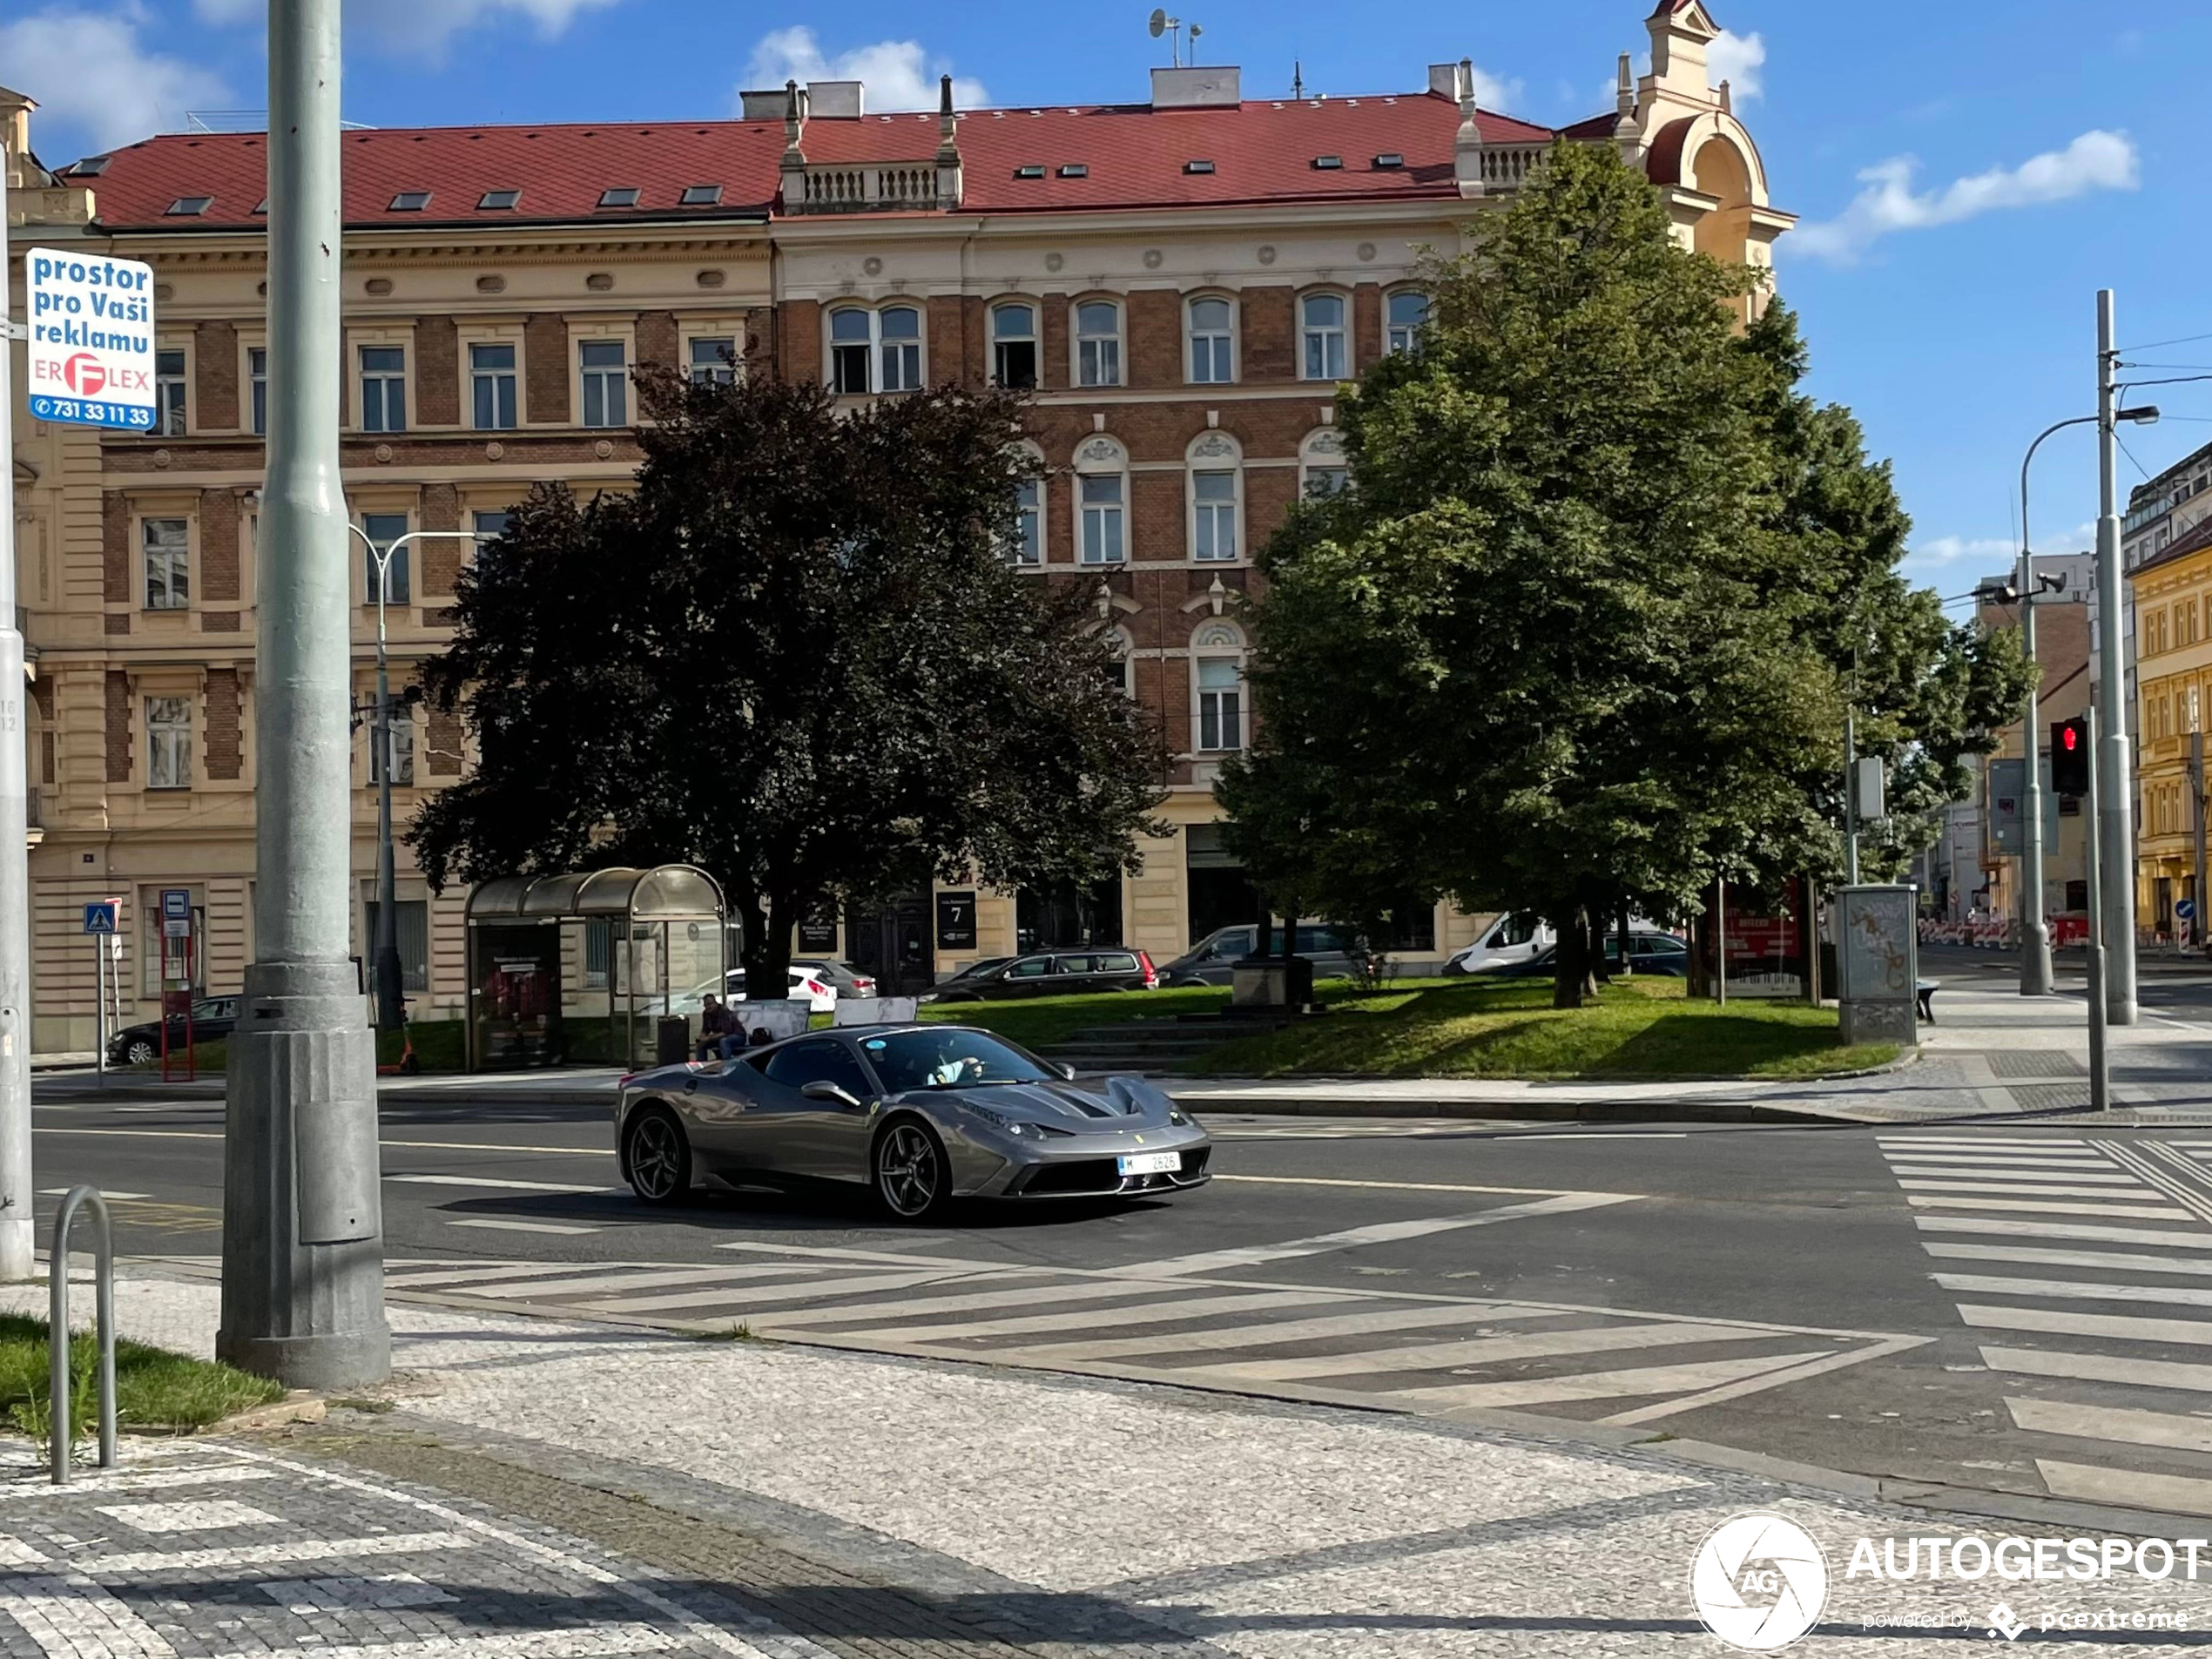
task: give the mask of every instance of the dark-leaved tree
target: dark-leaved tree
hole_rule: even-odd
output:
[[[1123,867],[1157,798],[1163,763],[1158,735],[1130,700],[1106,689],[1111,651],[1085,600],[1009,570],[1002,553],[1024,465],[1018,399],[942,388],[841,411],[819,386],[759,379],[718,388],[651,372],[640,375],[642,461],[634,492],[579,502],[560,485],[539,485],[457,584],[455,637],[421,676],[434,706],[462,712],[476,742],[474,771],[421,808],[409,835],[431,883],[610,865],[693,861],[718,877],[742,927],[749,995],[783,996],[794,923],[824,897],[883,895],[941,877],[1001,885],[1100,880]]]
[[[1761,885],[1833,864],[1835,783],[1855,637],[1861,698],[1879,685],[1883,737],[1930,796],[1949,786],[1958,756],[1979,745],[2020,683],[2002,651],[1958,633],[1893,574],[1905,526],[1885,470],[1867,467],[1850,417],[1797,396],[1803,357],[1784,314],[1744,334],[1735,324],[1758,276],[1683,249],[1654,189],[1608,148],[1563,145],[1471,254],[1433,269],[1433,319],[1420,350],[1384,360],[1339,407],[1353,488],[1300,509],[1261,556],[1271,585],[1256,607],[1256,745],[1225,769],[1218,790],[1254,880],[1285,910],[1358,920],[1409,893],[1448,895],[1467,909],[1529,908],[1559,928],[1558,1002],[1577,1006],[1599,961],[1595,934],[1629,906],[1662,916],[1692,914],[1716,877]]]

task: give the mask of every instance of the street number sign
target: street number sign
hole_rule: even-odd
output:
[[[118,907],[113,902],[88,902],[84,907],[84,933],[87,934],[114,934],[118,930]]]
[[[145,263],[85,252],[71,253],[33,247],[25,256],[29,407],[34,419],[61,423],[152,430],[157,420],[156,353],[152,269]]]

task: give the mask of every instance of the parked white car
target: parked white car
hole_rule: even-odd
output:
[[[1530,913],[1518,912],[1500,914],[1475,941],[1449,957],[1443,970],[1447,974],[1477,974],[1527,962],[1556,942],[1556,934],[1551,927]]]
[[[1530,962],[1556,944],[1556,931],[1548,923],[1528,912],[1501,914],[1474,942],[1453,954],[1442,970],[1447,974],[1480,974]],[[1646,919],[1630,918],[1631,934],[1663,934],[1666,931]]]
[[[836,986],[813,968],[795,964],[789,968],[790,985],[786,1000],[806,1003],[811,1013],[833,1013],[839,997]],[[720,988],[710,980],[673,1000],[670,1012],[696,1015],[703,1007],[705,995],[717,991],[728,1001],[738,1001],[745,997],[746,973],[741,967],[729,969]]]

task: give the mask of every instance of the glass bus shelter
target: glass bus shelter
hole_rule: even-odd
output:
[[[617,867],[553,877],[501,877],[475,887],[467,904],[466,929],[469,982],[468,1063],[471,1070],[501,1070],[570,1064],[650,1065],[656,1058],[658,1020],[667,1015],[685,1015],[695,1038],[705,994],[721,991],[725,978],[725,904],[718,885],[705,871],[685,864],[644,868]]]

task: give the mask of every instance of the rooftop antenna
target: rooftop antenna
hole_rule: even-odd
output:
[[[1201,25],[1195,21],[1188,24],[1190,43],[1191,50],[1191,61],[1194,65],[1198,57],[1197,44],[1202,30]]]
[[[1304,95],[1302,78],[1302,64],[1294,58],[1294,70],[1292,92],[1293,99],[1301,99]]]
[[[1165,33],[1171,33],[1171,60],[1175,67],[1181,67],[1180,51],[1182,21],[1165,13],[1163,8],[1156,7],[1150,15],[1148,24],[1150,35],[1157,39]],[[1197,30],[1193,25],[1194,44]]]

